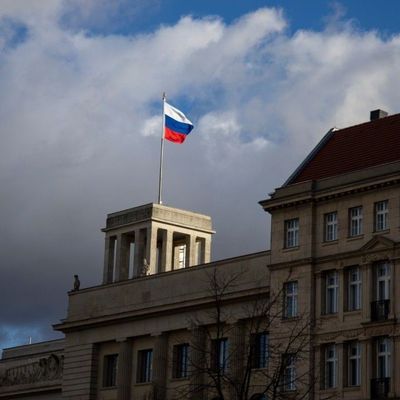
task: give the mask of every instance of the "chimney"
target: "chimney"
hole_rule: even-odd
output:
[[[378,109],[370,112],[370,121],[376,120],[388,116],[388,112],[385,111],[380,109]]]

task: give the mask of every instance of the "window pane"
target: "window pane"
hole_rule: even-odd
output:
[[[111,387],[116,386],[117,364],[118,359],[118,355],[117,354],[114,354],[110,355],[106,355],[104,358],[104,362],[103,383],[103,387]]]
[[[146,350],[142,350],[138,352],[138,361],[137,382],[139,383],[150,382],[152,378],[152,361],[153,351],[150,349]]]
[[[337,212],[333,212],[325,215],[325,241],[332,241],[337,239]]]
[[[349,235],[352,236],[362,235],[363,226],[362,222],[363,222],[362,208],[361,206],[359,207],[355,207],[350,209],[349,214]]]
[[[293,281],[295,282],[289,282],[285,284],[284,291],[284,317],[287,318],[291,318],[297,316],[298,312],[298,298],[297,300],[298,285],[297,281]]]
[[[338,309],[338,275],[336,271],[333,271],[326,274],[326,313],[330,314],[333,313],[337,313]]]
[[[299,222],[300,221],[296,218],[297,219],[286,220],[285,223],[285,247],[294,247],[298,246]]]

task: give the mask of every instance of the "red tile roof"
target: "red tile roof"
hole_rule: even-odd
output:
[[[294,173],[287,183],[290,184],[330,177],[362,169],[392,162],[400,160],[400,113],[390,116],[342,129],[334,131],[324,144],[312,155],[298,171]]]

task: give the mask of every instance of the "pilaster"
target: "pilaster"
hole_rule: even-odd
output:
[[[194,326],[191,331],[192,335],[191,334],[190,350],[191,348],[190,361],[190,386],[191,390],[190,397],[191,400],[204,400],[206,395],[205,390],[205,379],[206,379],[204,371],[206,364],[206,338],[205,329],[200,326]]]
[[[128,339],[122,339],[120,342],[119,347],[117,377],[117,400],[130,400],[131,385],[132,373],[132,341]]]
[[[152,379],[153,385],[154,400],[166,400],[167,377],[167,373],[168,367],[167,363],[168,351],[168,339],[167,334],[163,333],[155,335],[153,359],[153,375]]]
[[[115,281],[120,281],[129,279],[129,245],[127,235],[122,234],[118,234],[117,237],[116,261]]]

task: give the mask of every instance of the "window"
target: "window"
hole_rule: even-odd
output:
[[[348,311],[361,310],[361,298],[362,288],[361,273],[359,267],[353,267],[348,270]]]
[[[349,211],[349,236],[351,237],[361,235],[363,232],[363,210],[361,206],[357,206],[359,207],[350,208]]]
[[[269,336],[267,332],[264,332],[256,334],[252,337],[253,342],[252,367],[255,368],[266,368],[268,363],[268,354]]]
[[[228,338],[217,339],[212,341],[212,366],[214,370],[219,372],[223,374],[227,371],[227,367],[228,345]]]
[[[300,219],[296,218],[294,219],[286,220],[285,223],[285,247],[288,248],[297,247],[299,244],[299,220]]]
[[[188,375],[188,360],[189,344],[185,343],[174,346],[173,353],[173,359],[174,357],[173,365],[174,363],[173,370],[173,378],[186,378]]]
[[[292,391],[296,389],[296,374],[295,359],[295,355],[291,354],[288,354],[283,356],[283,361],[282,359],[284,369],[283,380],[283,390],[286,391]]]
[[[337,212],[330,212],[332,213],[325,214],[324,220],[325,224],[325,233],[324,237],[325,241],[333,241],[337,240]]]
[[[338,312],[338,293],[339,289],[338,280],[338,275],[337,271],[331,271],[326,274],[326,314],[332,314]]]
[[[380,231],[385,230],[389,228],[388,211],[388,201],[386,200],[375,203],[375,231]]]
[[[383,338],[378,338],[376,343],[377,347],[377,378],[389,378],[391,375],[391,343],[390,339],[386,337],[381,337]]]
[[[351,342],[347,345],[348,359],[348,386],[360,386],[361,380],[361,351],[359,342]]]
[[[297,316],[298,312],[297,301],[298,285],[297,281],[292,281],[294,282],[289,282],[285,284],[284,289],[284,318],[291,318]]]
[[[110,354],[112,355],[107,355],[104,357],[103,372],[103,387],[112,387],[116,386],[117,369],[118,355],[116,354]]]
[[[179,245],[178,247],[177,245],[178,255],[178,269],[185,268],[186,264],[186,245]]]
[[[327,346],[325,350],[325,389],[331,388],[335,388],[337,385],[337,361],[336,346],[333,344]]]
[[[147,349],[145,350],[140,350],[138,353],[137,376],[137,383],[140,383],[151,382],[152,376],[152,363],[153,353],[152,349]]]
[[[376,291],[376,300],[381,301],[390,299],[390,264],[387,262],[379,262],[376,267],[376,275],[377,273],[376,280],[377,284]]]

